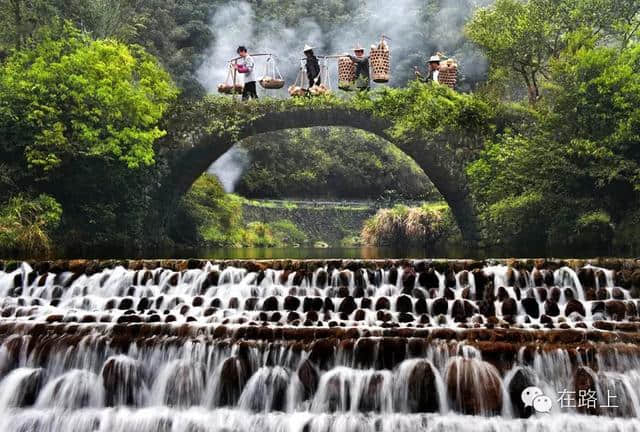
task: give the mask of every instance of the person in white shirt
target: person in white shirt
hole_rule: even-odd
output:
[[[428,62],[428,74],[426,78],[422,76],[416,66],[415,74],[418,79],[424,82],[439,82],[440,67],[441,59],[439,55],[431,56]]]
[[[252,57],[248,53],[246,47],[241,46],[236,50],[240,58],[235,64],[235,68],[239,73],[244,75],[244,86],[242,96],[242,100],[254,99],[258,98],[257,94],[256,81],[254,73],[255,63]]]

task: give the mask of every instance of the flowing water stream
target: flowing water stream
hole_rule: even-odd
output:
[[[134,270],[119,266],[88,270],[33,268],[27,263],[0,272],[0,431],[41,432],[129,431],[144,432],[255,432],[530,431],[640,431],[640,348],[637,290],[622,271],[586,265],[575,269],[562,263],[544,268],[500,265],[438,267],[427,262],[362,263],[345,267],[327,263],[291,270],[257,264],[242,266],[214,263],[181,269],[159,266]],[[549,413],[541,413],[522,402],[521,392],[534,385],[554,401]]]

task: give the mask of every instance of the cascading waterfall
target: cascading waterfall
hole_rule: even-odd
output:
[[[348,264],[324,263],[289,268],[252,262],[245,266],[205,262],[179,269],[174,266],[127,267],[114,265],[96,269],[54,268],[24,263],[0,270],[0,430],[11,432],[159,431],[174,432],[243,431],[291,432],[518,431],[633,431],[640,430],[640,329],[635,280],[626,269],[615,270],[593,265],[574,266],[554,261],[539,267],[503,263],[492,265],[420,262],[361,262]],[[550,413],[539,413],[522,401],[521,392],[534,385],[554,401]],[[561,397],[568,392],[577,402],[564,407]],[[591,404],[578,403],[580,396],[590,396]]]

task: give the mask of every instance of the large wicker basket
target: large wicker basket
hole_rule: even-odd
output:
[[[370,49],[370,61],[372,80],[377,83],[387,83],[390,79],[390,51],[387,44],[384,40],[377,46]]]
[[[456,63],[450,60],[448,60],[440,65],[439,69],[438,82],[451,88],[454,90],[457,84],[458,72],[458,67]]]
[[[235,84],[237,85],[223,83],[218,85],[218,92],[222,94],[240,94],[243,92],[244,86],[241,84]]]
[[[285,83],[286,82],[282,79],[266,77],[263,77],[259,82],[262,87],[266,89],[280,89],[284,87]]]
[[[340,57],[338,60],[338,87],[342,90],[348,91],[353,89],[356,77],[356,66],[349,57]]]

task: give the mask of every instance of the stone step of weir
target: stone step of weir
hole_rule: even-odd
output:
[[[362,268],[372,269],[398,267],[407,265],[415,267],[418,272],[430,268],[443,271],[449,269],[456,271],[480,269],[492,265],[501,265],[510,266],[516,269],[541,269],[556,270],[565,266],[576,269],[589,265],[605,268],[616,271],[631,271],[640,270],[640,259],[620,258],[601,258],[593,259],[503,258],[499,259],[471,260],[467,259],[307,259],[300,260],[284,259],[260,260],[217,260],[195,259],[147,259],[141,260],[119,259],[93,259],[25,261],[41,274],[46,272],[59,273],[67,271],[90,274],[121,266],[127,269],[136,270],[163,268],[175,271],[204,268],[208,263],[225,267],[245,268],[249,271],[257,271],[267,269],[296,271],[301,270],[311,271],[323,267],[354,270]],[[11,271],[19,267],[22,261],[0,259],[0,270]]]

